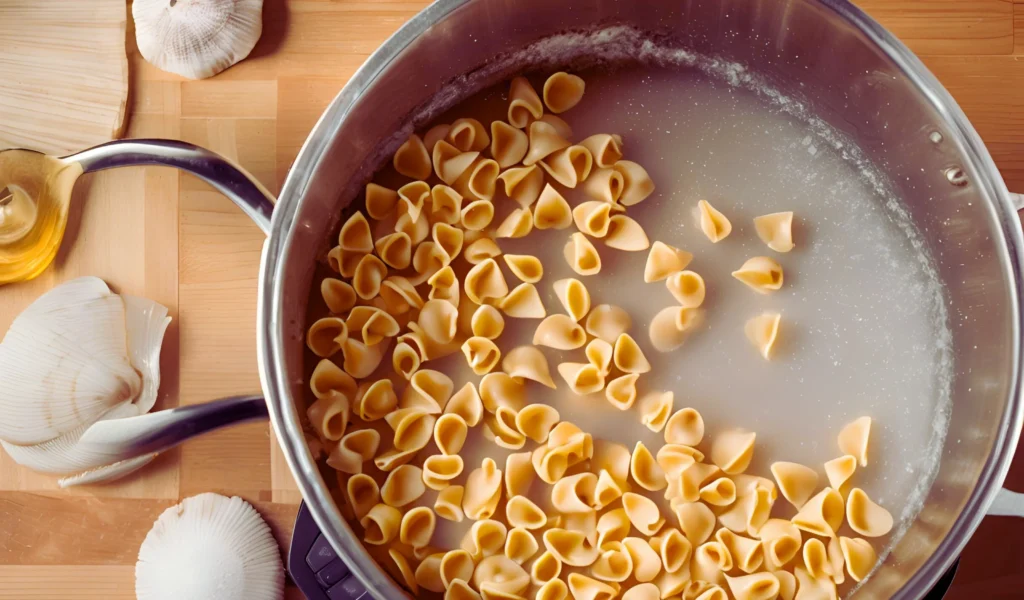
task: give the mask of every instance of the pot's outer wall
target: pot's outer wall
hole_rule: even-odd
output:
[[[664,1],[440,0],[411,21],[373,55],[335,100],[306,142],[283,188],[263,261],[259,326],[261,373],[277,433],[311,511],[335,547],[349,550],[348,562],[378,598],[399,598],[404,594],[366,554],[338,511],[309,454],[301,430],[305,311],[315,260],[323,258],[345,208],[392,149],[407,136],[422,105],[437,94],[452,89],[446,83],[498,57],[559,31],[622,23],[637,26],[697,52],[742,63],[786,95],[803,102],[832,127],[856,140],[867,158],[883,172],[926,239],[947,289],[954,353],[953,411],[940,471],[921,514],[884,565],[855,596],[915,598],[943,573],[976,527],[1006,472],[1020,426],[1018,379],[1020,229],[1004,185],[981,142],[951,98],[906,49],[850,5],[839,1],[717,0]],[[962,168],[968,184],[956,187],[946,179],[949,168]],[[480,73],[481,83],[495,83],[507,73]],[[930,141],[936,131],[943,141]]]

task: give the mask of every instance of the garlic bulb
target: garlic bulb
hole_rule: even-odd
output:
[[[252,506],[238,497],[229,498],[215,493],[204,493],[187,499],[163,512],[141,545],[136,570],[135,592],[139,600],[215,599],[220,600],[275,600],[283,597],[284,575],[279,548],[268,526]]]
[[[60,481],[62,486],[98,482],[125,475],[152,460],[152,455],[124,461],[78,443],[84,434],[94,423],[146,414],[155,403],[160,382],[160,349],[169,320],[166,308],[150,300],[113,294],[102,280],[94,277],[83,277],[65,283],[44,294],[15,319],[0,345],[0,444],[16,462],[41,472],[78,475]]]
[[[247,57],[262,34],[262,12],[263,0],[135,0],[132,4],[132,13],[135,21],[137,46],[145,59],[158,68],[191,79],[202,79],[215,75]]]

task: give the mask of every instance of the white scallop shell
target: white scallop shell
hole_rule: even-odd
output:
[[[170,321],[166,308],[150,300],[113,294],[100,278],[85,277],[64,283],[43,295],[16,318],[0,346],[0,444],[16,462],[42,472],[63,474],[87,471],[60,482],[63,486],[102,481],[127,474],[151,461],[154,454],[121,462],[121,457],[85,448],[78,441],[94,423],[146,414],[154,405],[160,383],[159,362],[163,336]]]
[[[132,12],[135,22],[137,46],[145,59],[158,68],[191,79],[202,79],[215,75],[247,57],[261,36],[263,0],[135,0],[132,4]]]
[[[161,514],[141,545],[137,562],[135,589],[138,600],[275,600],[283,597],[284,573],[279,548],[268,526],[254,508],[239,497],[227,497],[212,493],[204,493],[186,499]]]

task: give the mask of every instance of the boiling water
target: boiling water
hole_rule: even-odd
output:
[[[638,381],[640,396],[650,390],[672,390],[676,409],[693,406],[703,415],[707,428],[705,442],[725,428],[741,427],[758,432],[751,472],[770,477],[769,464],[780,459],[815,466],[826,486],[822,463],[840,455],[835,436],[846,423],[866,414],[874,419],[869,466],[855,473],[854,482],[899,518],[912,518],[930,481],[942,442],[949,381],[948,337],[941,288],[911,228],[857,166],[848,163],[805,122],[777,109],[757,94],[698,70],[661,70],[653,68],[582,74],[588,84],[583,102],[564,115],[578,140],[595,133],[620,133],[626,157],[646,167],[657,187],[652,197],[628,210],[650,237],[694,253],[690,268],[703,276],[708,287],[703,324],[678,351],[662,354],[651,348],[646,330],[655,312],[675,302],[662,282],[645,284],[642,275],[647,252],[613,251],[596,242],[604,266],[598,276],[575,276],[562,257],[562,247],[572,231],[536,231],[520,240],[499,240],[503,252],[539,255],[546,273],[538,286],[549,314],[562,310],[550,284],[563,277],[579,277],[590,290],[593,305],[608,303],[624,307],[633,317],[632,333],[654,367]],[[620,413],[600,395],[574,397],[554,369],[562,361],[585,362],[582,349],[566,352],[544,349],[559,387],[556,392],[529,382],[529,401],[550,403],[567,419],[599,438],[633,447],[639,439],[655,452],[665,440],[641,425],[638,409]],[[767,296],[757,295],[729,275],[749,257],[771,255],[785,267],[783,290]],[[796,248],[788,254],[773,253],[756,237],[751,220],[756,215],[794,210]],[[780,335],[770,361],[765,361],[743,335],[744,321],[766,310],[782,312]],[[438,119],[444,123],[460,116],[475,116],[485,123],[504,118],[507,102],[505,85],[483,93]],[[711,245],[697,226],[693,209],[704,198],[730,218],[734,232],[724,241]],[[477,427],[463,453],[467,473],[491,455],[502,469],[507,452],[482,439]],[[506,331],[497,342],[504,352],[530,342],[538,321],[506,318]],[[466,381],[476,381],[460,354],[426,366],[451,373],[458,389]],[[443,521],[438,547],[454,547],[468,523],[455,526]],[[515,207],[511,201],[498,196],[496,223]],[[791,517],[791,507],[780,498],[773,515]],[[583,199],[579,192],[562,189],[572,206]],[[430,491],[421,502],[432,505],[435,494]],[[511,288],[518,281],[506,271]]]

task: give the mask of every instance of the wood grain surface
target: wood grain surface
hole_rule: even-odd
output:
[[[259,390],[254,335],[257,272],[263,235],[238,209],[204,183],[172,170],[154,167],[116,170],[83,177],[76,189],[67,239],[53,267],[34,282],[0,288],[0,332],[33,299],[60,281],[86,274],[100,276],[118,291],[149,297],[168,306],[173,320],[163,351],[163,382],[156,410]],[[139,545],[159,512],[184,497],[207,491],[240,496],[253,503],[271,523],[284,548],[300,497],[266,423],[251,424],[214,433],[163,455],[143,471],[115,485],[58,490],[54,478],[25,471],[0,452],[0,599],[117,599],[134,597],[134,563]],[[266,0],[263,39],[246,61],[207,81],[186,81],[153,68],[140,58],[129,18],[127,46],[130,72],[128,136],[177,138],[202,145],[236,160],[275,191],[321,111],[363,61],[393,31],[427,4],[424,0]],[[911,46],[955,96],[988,145],[1011,189],[1024,192],[1024,0],[864,0],[860,4]],[[1024,520],[987,519],[968,547],[950,599],[1024,598]],[[1024,491],[1024,453],[1020,453],[1008,486]],[[288,597],[302,597],[292,587]]]

